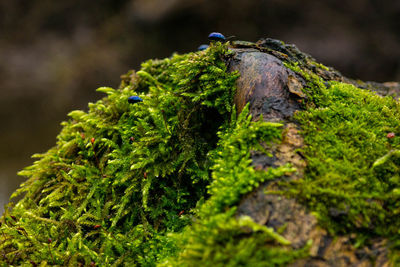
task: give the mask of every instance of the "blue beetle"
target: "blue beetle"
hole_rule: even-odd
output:
[[[211,41],[216,41],[225,42],[226,40],[225,36],[222,34],[218,32],[213,32],[209,34],[208,39]]]
[[[128,98],[128,102],[132,104],[135,103],[141,102],[144,100],[138,96],[131,96]]]
[[[203,44],[198,47],[198,51],[202,51],[207,49],[209,46],[205,44]]]

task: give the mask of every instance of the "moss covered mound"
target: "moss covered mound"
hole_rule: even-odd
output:
[[[58,137],[57,145],[44,154],[34,156],[41,159],[20,173],[29,178],[15,195],[25,195],[11,211],[7,211],[2,218],[1,259],[4,264],[43,263],[74,266],[78,264],[119,265],[153,265],[161,262],[168,257],[177,257],[182,250],[176,243],[184,237],[173,238],[170,234],[179,233],[196,218],[198,222],[185,238],[205,238],[214,231],[226,232],[225,237],[230,239],[245,233],[241,226],[246,225],[255,229],[261,240],[267,238],[285,244],[272,230],[255,225],[248,219],[237,221],[233,219],[234,209],[232,205],[238,201],[241,195],[252,190],[259,182],[273,178],[291,170],[287,167],[278,168],[267,173],[257,172],[250,166],[249,149],[258,147],[259,140],[270,141],[280,138],[280,125],[262,122],[252,124],[245,111],[237,120],[232,107],[232,100],[235,90],[234,83],[238,75],[227,73],[223,59],[230,53],[225,46],[217,43],[205,52],[192,53],[159,61],[149,61],[143,64],[141,71],[129,74],[120,89],[102,88],[97,90],[107,93],[107,97],[89,106],[89,112],[73,111]],[[138,94],[144,101],[130,105],[126,99],[133,94]],[[215,260],[222,262],[231,257],[222,251],[216,251]],[[192,249],[185,252],[184,259],[197,260]],[[276,249],[276,253],[291,254],[285,250]],[[206,250],[212,248],[206,244],[198,243]],[[244,243],[237,241],[238,251]],[[214,233],[214,239],[222,238]]]
[[[279,56],[289,69],[304,81],[304,88],[297,96],[307,96],[294,118],[303,130],[305,145],[301,152],[308,164],[303,177],[296,174],[297,179],[281,179],[295,174],[297,170],[289,164],[280,164],[265,170],[252,165],[251,154],[270,156],[285,134],[285,123],[268,122],[261,117],[252,120],[247,104],[238,115],[233,104],[237,74],[227,72],[226,61],[235,53],[224,44],[216,42],[204,51],[173,56],[163,60],[151,60],[143,63],[141,71],[124,74],[120,89],[98,88],[108,96],[89,106],[89,112],[73,111],[58,137],[57,145],[44,154],[35,155],[38,161],[19,173],[29,178],[14,195],[23,197],[15,204],[10,204],[0,221],[0,261],[2,265],[137,266],[274,266],[291,264],[309,258],[313,239],[301,246],[294,246],[281,233],[286,229],[277,229],[258,223],[249,216],[238,216],[237,209],[243,196],[272,181],[280,181],[279,191],[267,193],[286,195],[308,207],[332,236],[352,235],[354,248],[366,246],[378,237],[388,240],[392,262],[397,262],[399,241],[400,153],[400,142],[396,134],[400,132],[400,106],[394,99],[381,97],[347,83],[335,81],[339,74],[304,57],[297,61],[297,50],[271,50],[266,43],[240,45]],[[144,102],[129,104],[127,98],[137,94]]]

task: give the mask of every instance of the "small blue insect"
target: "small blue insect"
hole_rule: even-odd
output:
[[[202,51],[207,49],[209,46],[205,44],[203,44],[198,47],[198,51]]]
[[[132,104],[135,103],[141,102],[144,100],[138,96],[131,96],[128,98],[128,102]]]
[[[218,32],[213,32],[209,34],[208,39],[211,41],[216,41],[225,42],[226,40],[225,36],[222,34]]]

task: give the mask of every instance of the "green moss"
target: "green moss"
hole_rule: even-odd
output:
[[[256,171],[251,165],[250,150],[264,151],[258,142],[262,141],[267,143],[281,137],[280,124],[263,122],[261,118],[258,122],[251,122],[251,117],[247,115],[247,105],[237,121],[232,116],[232,122],[226,129],[218,134],[220,138],[217,149],[212,152],[213,164],[212,182],[208,187],[209,199],[198,205],[195,214],[199,217],[181,233],[174,236],[180,248],[178,255],[165,261],[163,266],[273,266],[284,265],[297,258],[304,257],[308,254],[308,246],[298,250],[291,250],[290,242],[271,229],[257,224],[247,216],[235,218],[236,205],[240,197],[258,187],[260,183],[277,178],[296,170],[287,165],[271,168],[267,171]]]
[[[249,217],[234,218],[235,207],[241,196],[258,186],[261,182],[278,177],[294,170],[286,165],[264,172],[255,170],[250,164],[250,149],[261,149],[259,142],[277,142],[281,135],[281,125],[262,122],[251,122],[247,109],[237,119],[232,104],[237,73],[227,73],[224,58],[230,54],[226,46],[216,43],[205,51],[174,56],[168,59],[146,61],[138,73],[130,72],[124,76],[120,89],[99,88],[109,96],[89,105],[89,112],[73,111],[58,137],[56,146],[44,154],[34,155],[39,160],[19,173],[29,178],[14,195],[23,197],[14,207],[7,209],[1,219],[0,234],[0,261],[2,265],[54,264],[76,266],[82,265],[149,266],[181,263],[188,265],[200,259],[206,264],[225,264],[240,265],[246,262],[277,264],[284,264],[307,254],[307,247],[298,251],[290,250],[288,241],[271,229],[255,224]],[[145,101],[129,105],[127,98],[136,93]]]
[[[108,96],[89,106],[89,112],[73,111],[57,138],[57,144],[46,153],[34,156],[39,160],[19,173],[29,178],[13,196],[22,196],[22,200],[8,208],[0,220],[0,266],[38,264],[120,266],[281,266],[307,256],[311,243],[297,250],[291,248],[290,242],[271,228],[257,224],[248,216],[238,217],[236,211],[240,199],[263,183],[292,173],[296,170],[288,165],[256,171],[251,164],[250,150],[268,154],[268,145],[281,142],[282,124],[251,120],[247,105],[238,116],[233,106],[234,84],[238,74],[227,72],[224,61],[231,53],[224,44],[216,43],[205,51],[174,56],[163,60],[150,60],[142,64],[142,70],[124,75],[119,89],[98,88]],[[303,110],[296,113],[295,119],[300,123],[306,146],[300,152],[306,157],[307,165],[303,179],[282,184],[286,195],[297,198],[317,216],[321,225],[334,235],[355,234],[355,247],[367,245],[377,237],[387,238],[390,242],[393,262],[399,261],[400,237],[400,105],[393,98],[383,98],[349,84],[324,80],[311,70],[286,61],[286,66],[301,75],[309,84],[303,89],[307,97]],[[130,95],[138,95],[145,101],[130,105],[127,100]],[[386,137],[389,131],[397,135],[393,138]],[[312,62],[319,69],[327,69],[322,65]]]
[[[304,140],[306,145],[302,151],[307,161],[307,166],[304,179],[294,182],[290,187],[289,194],[299,199],[314,211],[322,225],[334,234],[347,234],[354,233],[358,235],[356,246],[367,244],[375,237],[385,237],[391,240],[392,247],[399,249],[400,241],[400,151],[400,104],[394,98],[378,96],[372,92],[360,89],[348,84],[336,82],[324,82],[315,74],[301,70],[298,66],[287,64],[287,66],[299,73],[308,81],[309,85],[305,90],[310,97],[305,111],[298,112],[294,117],[300,122],[303,132]],[[393,139],[386,136],[391,132],[397,134]]]

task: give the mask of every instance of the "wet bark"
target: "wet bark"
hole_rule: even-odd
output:
[[[280,41],[271,39],[262,39],[256,43],[240,42],[233,42],[232,49],[235,53],[227,62],[230,71],[237,71],[241,74],[237,82],[237,92],[234,101],[239,112],[248,102],[250,106],[250,112],[256,121],[262,116],[264,121],[283,122],[285,129],[282,143],[272,147],[272,158],[260,153],[253,152],[252,157],[254,168],[265,169],[287,163],[291,163],[298,170],[294,174],[280,178],[286,180],[299,179],[303,176],[306,163],[302,156],[297,150],[303,146],[303,139],[299,132],[300,128],[293,119],[294,112],[303,108],[299,103],[305,96],[302,92],[302,87],[306,85],[304,79],[284,66],[283,61],[297,62],[302,68],[306,68],[316,73],[326,81],[334,80],[353,84],[361,88],[375,91],[381,95],[399,95],[400,89],[399,83],[380,83],[356,81],[343,76],[337,71],[331,68],[325,68],[316,63],[312,57],[301,52],[294,45],[286,45]],[[369,247],[355,248],[351,242],[354,236],[333,236],[319,226],[316,217],[302,205],[295,200],[276,194],[266,194],[265,191],[274,191],[279,189],[278,181],[265,183],[257,189],[243,198],[238,207],[237,216],[247,215],[260,224],[277,229],[284,228],[282,235],[291,242],[291,246],[296,249],[305,246],[308,241],[312,239],[312,245],[310,251],[310,257],[295,262],[290,266],[389,266],[386,240],[378,238]]]

